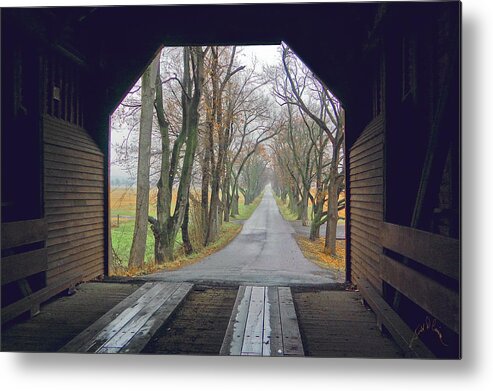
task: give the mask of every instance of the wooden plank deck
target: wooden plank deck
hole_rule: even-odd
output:
[[[221,355],[275,356],[304,356],[303,347],[290,288],[286,287],[278,287],[240,286],[220,352]]]
[[[59,352],[84,352],[107,353],[139,353],[145,346],[157,329],[167,320],[186,297],[194,285],[187,283],[146,283],[136,291],[118,304],[81,333],[62,348]]]

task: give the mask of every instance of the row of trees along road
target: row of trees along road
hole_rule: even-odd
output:
[[[207,246],[218,238],[222,222],[239,213],[239,194],[243,194],[246,205],[260,194],[266,182],[269,159],[263,144],[280,133],[286,124],[270,109],[273,105],[272,96],[266,92],[266,79],[253,62],[247,66],[240,64],[237,47],[201,47],[163,48],[145,71],[140,81],[126,97],[113,116],[114,122],[129,130],[129,136],[116,149],[114,162],[124,167],[137,178],[137,197],[135,226],[129,262],[130,267],[139,268],[143,266],[146,244],[147,229],[149,223],[155,239],[154,255],[156,263],[160,264],[174,260],[177,237],[180,231],[185,252],[192,253],[195,247]],[[157,188],[156,218],[149,215],[149,199],[150,183],[155,183]],[[138,141],[130,136],[138,131]]]
[[[305,226],[309,224],[308,213],[308,200],[312,206],[312,219],[310,229],[310,240],[316,240],[320,234],[320,228],[325,222],[327,225],[324,250],[327,254],[336,255],[336,230],[339,217],[338,210],[345,208],[345,200],[339,200],[339,196],[344,187],[344,137],[345,117],[340,103],[322,82],[302,64],[286,46],[282,46],[282,56],[280,66],[270,69],[269,76],[277,103],[282,107],[282,112],[287,124],[276,137],[275,142],[270,145],[273,151],[273,167],[275,171],[275,190],[284,203],[288,198],[290,210],[295,213]],[[312,184],[316,185],[313,193]]]
[[[261,192],[269,177],[278,196],[284,201],[289,201],[289,206],[305,226],[310,224],[310,240],[318,239],[321,225],[326,224],[325,252],[334,254],[338,211],[345,206],[338,196],[344,187],[344,114],[340,104],[323,83],[304,66],[284,44],[278,65],[257,69],[256,61],[240,64],[239,48],[210,46],[204,47],[163,48],[145,71],[140,81],[127,96],[114,114],[113,119],[121,127],[129,129],[129,135],[116,149],[114,161],[137,177],[137,200],[135,226],[128,266],[138,268],[143,266],[148,223],[153,231],[155,242],[155,261],[159,264],[174,260],[175,245],[180,229],[184,251],[188,254],[217,240],[222,223],[239,214],[239,198],[242,193],[246,204],[251,203]],[[149,216],[149,200],[150,182],[157,187],[157,217]],[[311,223],[308,214],[309,202],[312,206]],[[138,140],[129,136],[138,132]]]

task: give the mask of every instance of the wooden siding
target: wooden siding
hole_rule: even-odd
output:
[[[44,163],[45,215],[48,226],[47,248],[48,256],[47,285],[59,285],[62,281],[75,279],[88,280],[104,274],[104,195],[103,154],[89,135],[84,129],[68,122],[46,115],[44,115]]]
[[[351,280],[357,283],[359,279],[366,278],[380,293],[382,289],[379,264],[382,251],[379,232],[383,217],[383,145],[384,141],[383,128],[383,115],[378,115],[366,128],[351,148],[349,153],[350,161],[349,167],[350,171],[350,216],[349,227],[351,238],[350,252],[351,260]]]

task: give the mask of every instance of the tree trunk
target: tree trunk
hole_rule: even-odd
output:
[[[201,196],[201,220],[202,240],[202,244],[206,245],[206,240],[208,232],[209,210],[209,194],[210,172],[210,163],[211,159],[209,143],[209,139],[210,138],[206,137],[206,146],[204,152],[204,156],[202,164],[202,173]]]
[[[150,163],[151,141],[153,114],[153,108],[155,93],[155,83],[159,65],[159,54],[144,73],[142,77],[140,129],[139,136],[139,150],[137,174],[137,186],[136,213],[134,229],[129,261],[129,267],[139,268],[143,267],[146,248],[147,230],[147,225],[149,210],[149,177]]]
[[[222,194],[223,200],[223,221],[225,222],[229,222],[230,218],[231,206],[231,195],[229,190],[230,188],[230,176],[227,175],[224,179],[223,186]]]
[[[161,229],[158,231],[154,231],[155,244],[154,249],[155,259],[156,263],[160,265],[174,260],[174,252],[175,236],[166,226],[165,229]]]
[[[308,191],[304,189],[303,188],[301,200],[298,206],[298,217],[297,219],[301,220],[303,226],[308,226],[309,223],[308,218]]]
[[[324,252],[333,256],[337,255],[336,254],[336,234],[338,218],[338,196],[336,180],[337,172],[331,174],[331,178],[329,182],[328,189],[328,209],[327,222]]]
[[[235,186],[233,190],[232,204],[231,209],[231,216],[233,217],[239,215],[239,199],[238,186]]]
[[[193,247],[189,237],[189,216],[190,204],[190,200],[188,200],[186,204],[185,210],[184,217],[181,229],[182,233],[182,239],[184,250],[186,255],[190,255],[193,251]]]

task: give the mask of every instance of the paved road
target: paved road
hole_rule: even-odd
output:
[[[336,282],[333,274],[328,270],[324,269],[305,259],[292,235],[294,231],[293,227],[288,223],[281,216],[270,188],[267,187],[263,199],[251,217],[246,221],[240,234],[225,248],[196,264],[188,266],[176,271],[168,271],[151,274],[144,278],[148,279],[170,281],[215,282],[227,282],[269,285],[291,285],[304,284],[311,285],[328,284]]]

